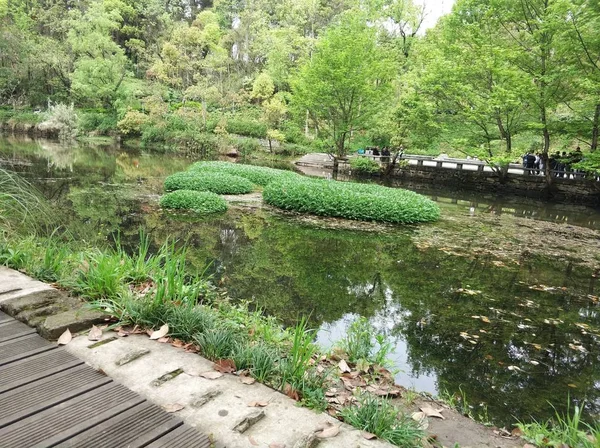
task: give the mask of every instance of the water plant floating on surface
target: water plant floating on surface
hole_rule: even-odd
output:
[[[358,220],[408,224],[415,223],[436,221],[440,215],[439,207],[431,200],[421,195],[410,191],[370,184],[362,184],[297,177],[299,178],[279,180],[267,185],[263,192],[263,197],[266,203],[283,209],[312,214]]]
[[[265,167],[216,161],[198,162],[193,164],[188,170],[193,173],[207,172],[233,175],[243,177],[255,184],[261,186],[265,186],[275,180],[286,178],[302,178],[299,174],[293,172]]]
[[[200,214],[205,214],[223,212],[228,209],[227,202],[215,193],[189,190],[178,190],[162,196],[160,200],[160,205],[165,208],[176,209],[190,210]]]
[[[243,194],[250,193],[254,188],[252,182],[243,177],[232,175],[226,173],[206,172],[179,172],[167,177],[164,184],[165,191],[187,190],[202,191],[207,191],[219,194]]]

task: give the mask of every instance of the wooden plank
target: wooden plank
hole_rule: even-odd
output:
[[[57,348],[57,346],[46,341],[36,334],[29,334],[31,335],[24,336],[0,343],[0,366],[46,351]]]
[[[111,381],[109,378],[97,372],[85,365],[81,365],[34,382],[22,387],[0,394],[0,428],[39,412],[74,397],[99,387]]]
[[[145,402],[130,409],[56,446],[63,448],[71,447],[82,448],[96,448],[117,447],[140,448],[145,446],[171,431],[182,425],[182,421],[168,414],[163,410],[152,404]]]
[[[6,392],[15,388],[24,386],[30,383],[69,369],[78,365],[84,364],[84,361],[77,358],[60,348],[60,349],[48,351],[28,357],[0,367],[0,393]]]
[[[13,318],[6,314],[0,311],[0,323],[8,321],[13,320]]]
[[[116,383],[111,382],[90,392],[61,403],[11,425],[0,430],[0,440],[3,448],[40,447],[50,447],[67,440],[145,401],[139,395]]]
[[[210,438],[191,427],[186,425],[183,425],[164,435],[146,447],[147,448],[208,448],[212,447]]]
[[[23,336],[30,334],[36,333],[36,330],[21,322],[15,320],[7,322],[0,324],[0,343],[14,339]]]

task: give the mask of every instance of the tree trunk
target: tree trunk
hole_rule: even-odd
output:
[[[592,152],[596,150],[598,146],[600,121],[600,103],[596,105],[593,121],[592,134],[591,148],[590,148]]]
[[[309,138],[309,112],[307,109],[306,113],[305,124],[305,137],[308,138]]]

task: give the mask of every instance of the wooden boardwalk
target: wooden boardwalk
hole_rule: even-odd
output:
[[[211,446],[209,438],[185,424],[179,419],[150,403],[135,393],[88,366],[84,362],[37,335],[34,329],[0,312],[0,447],[5,448],[46,447],[96,447],[207,448]]]

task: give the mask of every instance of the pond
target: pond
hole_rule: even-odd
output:
[[[56,208],[77,233],[90,241],[107,242],[117,230],[126,244],[134,245],[141,226],[151,234],[155,249],[169,236],[188,241],[190,262],[200,271],[207,267],[217,284],[226,288],[233,298],[247,300],[291,326],[302,315],[309,316],[311,327],[319,329],[317,340],[325,348],[341,337],[354,316],[365,316],[394,342],[395,350],[391,356],[398,371],[397,383],[433,394],[445,393],[465,399],[480,417],[498,424],[511,424],[518,420],[545,419],[566,408],[569,397],[585,403],[588,419],[600,412],[600,309],[597,280],[600,275],[599,211],[587,208],[491,198],[451,192],[430,192],[442,207],[443,219],[434,225],[404,227],[359,223],[284,214],[251,202],[234,207],[226,214],[200,220],[163,213],[156,204],[165,175],[184,169],[192,160],[168,155],[149,154],[102,145],[63,146],[55,142],[0,139],[0,166],[18,171],[57,204]]]

